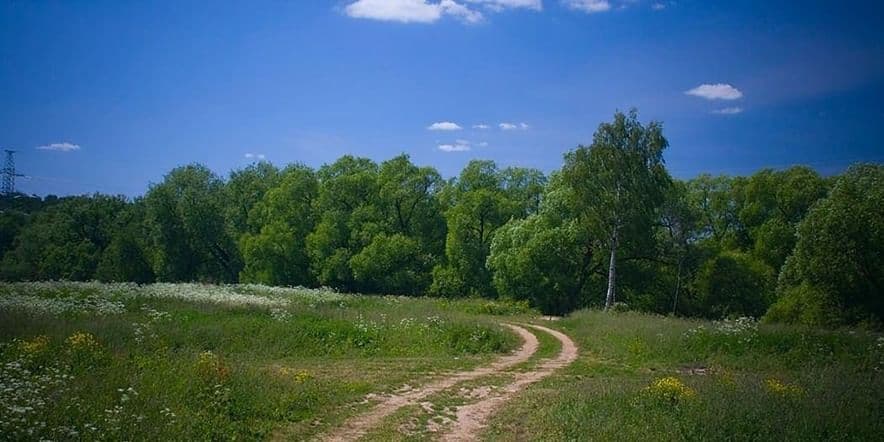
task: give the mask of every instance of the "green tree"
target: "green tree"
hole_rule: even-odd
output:
[[[487,265],[492,272],[494,287],[502,297],[517,300],[526,300],[546,314],[563,314],[589,303],[588,294],[601,287],[598,272],[602,265],[598,252],[600,244],[592,234],[596,229],[585,224],[590,220],[579,217],[575,209],[575,191],[556,174],[551,180],[538,211],[524,219],[512,219],[496,231],[491,244]]]
[[[281,174],[281,178],[278,185],[266,191],[261,201],[255,204],[249,215],[250,230],[258,233],[247,233],[239,240],[245,266],[239,275],[242,282],[253,282],[271,285],[311,285],[314,280],[310,271],[310,263],[306,248],[306,237],[314,229],[314,219],[312,205],[318,194],[318,183],[314,172],[306,166],[296,165],[287,167]]]
[[[236,281],[241,265],[234,239],[229,234],[224,217],[224,182],[204,166],[195,164],[176,168],[165,176],[163,182],[151,186],[145,197],[147,225],[151,236],[152,266],[158,279],[165,281],[192,281],[231,282]]]
[[[133,203],[128,205],[117,214],[113,224],[110,243],[103,251],[95,275],[96,279],[103,281],[146,283],[153,282],[155,277],[149,258],[147,241],[149,236],[145,223],[146,210],[142,199],[136,199]]]
[[[35,214],[31,222],[21,230],[14,241],[12,249],[7,252],[2,263],[4,279],[44,280],[49,279],[88,280],[93,278],[103,251],[111,243],[114,221],[117,213],[123,210],[127,204],[125,198],[95,195],[63,198],[58,202]]]
[[[418,240],[399,233],[389,235],[382,233],[373,237],[372,241],[356,255],[351,258],[350,263],[355,280],[362,291],[373,293],[384,293],[408,295],[417,295],[422,293],[429,284],[431,263],[431,258],[424,253]]]
[[[773,282],[773,271],[766,265],[750,255],[729,251],[721,253],[705,262],[700,270],[694,283],[707,316],[718,318],[735,316],[761,317],[771,303],[771,290]]]
[[[662,133],[662,126],[655,121],[643,126],[638,120],[637,112],[633,109],[629,114],[615,113],[613,123],[601,123],[593,138],[591,146],[581,146],[566,155],[562,172],[563,178],[575,191],[580,216],[592,220],[591,224],[599,228],[599,234],[605,238],[610,256],[609,260],[605,309],[610,308],[615,301],[616,273],[617,256],[622,250],[622,245],[628,245],[643,235],[648,236],[664,194],[670,180],[664,166],[662,154],[668,144]]]
[[[354,280],[349,260],[370,242],[371,238],[366,239],[359,231],[367,230],[365,224],[377,225],[380,215],[376,205],[379,197],[378,184],[378,165],[369,159],[353,157],[348,155],[340,158],[332,164],[324,165],[317,172],[319,183],[318,196],[314,204],[314,212],[318,218],[317,224],[307,238],[306,245],[311,264],[312,273],[320,284],[346,290],[355,290]]]
[[[244,233],[258,233],[253,229],[249,228],[249,215],[255,205],[263,199],[268,190],[276,186],[280,178],[280,171],[269,162],[263,161],[253,163],[242,169],[235,170],[231,172],[224,189],[225,217],[231,236],[235,239],[239,239]],[[251,226],[257,228],[261,226]]]
[[[852,167],[836,181],[829,195],[812,206],[807,215],[798,227],[798,239],[793,253],[787,260],[779,279],[777,303],[768,314],[768,319],[831,326],[846,324],[866,323],[878,327],[884,320],[884,298],[880,295],[884,289],[884,259],[881,254],[884,249],[884,165],[861,164]]]

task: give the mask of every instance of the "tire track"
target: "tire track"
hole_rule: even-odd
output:
[[[422,399],[451,387],[461,382],[468,381],[500,372],[510,367],[526,361],[537,351],[539,344],[537,338],[534,334],[522,327],[510,324],[502,324],[516,332],[523,340],[523,345],[513,354],[501,357],[492,364],[468,371],[458,372],[419,388],[405,392],[389,395],[367,412],[353,417],[343,423],[341,427],[326,435],[319,438],[319,440],[337,442],[358,440],[379,424],[384,419],[402,407],[415,404]]]
[[[442,436],[441,440],[448,442],[474,441],[478,440],[481,430],[485,428],[488,420],[504,403],[510,400],[526,387],[550,375],[556,370],[567,366],[577,358],[578,351],[575,343],[565,334],[542,326],[534,325],[527,325],[551,335],[561,342],[562,348],[557,357],[547,360],[533,371],[516,374],[514,381],[501,389],[499,394],[491,396],[474,403],[459,407],[456,413],[456,419],[450,431]]]

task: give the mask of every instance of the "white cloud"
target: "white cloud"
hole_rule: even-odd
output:
[[[434,23],[445,15],[454,16],[468,23],[480,23],[484,18],[481,13],[453,0],[442,0],[437,3],[431,3],[427,0],[358,0],[345,7],[344,11],[349,17],[387,21],[394,21],[404,23]]]
[[[80,146],[69,142],[63,142],[59,143],[53,143],[36,147],[36,149],[41,150],[47,150],[65,152],[69,152],[73,151],[80,150]]]
[[[248,159],[256,159],[263,160],[267,157],[263,154],[257,154],[251,153],[247,153],[243,156]]]
[[[453,122],[443,121],[445,122],[436,122],[427,127],[427,130],[438,131],[451,131],[460,130],[463,128],[457,124]]]
[[[744,109],[741,107],[727,107],[720,109],[714,110],[710,113],[716,114],[725,115],[732,115],[742,113]]]
[[[440,144],[436,147],[441,151],[446,152],[462,152],[471,150],[470,142],[467,140],[458,139],[454,143],[448,144]]]
[[[742,92],[729,84],[717,83],[719,84],[703,84],[685,92],[686,94],[703,98],[710,100],[722,99],[723,100],[735,100],[743,97]]]
[[[451,15],[459,18],[467,23],[478,23],[483,21],[484,17],[481,12],[473,10],[464,5],[457,3],[452,0],[442,0],[439,4],[445,14]]]
[[[538,11],[542,10],[542,0],[464,0],[470,3],[480,4],[494,11],[500,11],[506,9],[514,9],[521,8],[534,10]]]
[[[498,126],[501,130],[508,131],[517,130],[521,129],[522,130],[527,130],[530,126],[523,122],[516,124],[517,123],[501,122]]]
[[[486,147],[490,144],[488,142],[484,141],[482,142],[477,143],[477,146],[482,147]]]
[[[472,126],[474,129],[485,130],[489,129],[491,127],[488,125],[483,123],[481,124],[477,124]]]
[[[564,4],[570,8],[588,13],[595,13],[607,11],[611,9],[611,3],[607,0],[564,0]]]
[[[662,10],[666,8],[666,5],[663,3],[656,2],[658,3],[652,3],[651,7],[653,10],[658,11]]]

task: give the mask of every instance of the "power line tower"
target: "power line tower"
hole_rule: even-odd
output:
[[[17,151],[9,149],[4,149],[5,155],[5,165],[2,171],[2,189],[0,189],[0,194],[5,195],[12,195],[16,192],[15,185],[15,178],[18,177],[25,176],[16,172],[14,155]]]

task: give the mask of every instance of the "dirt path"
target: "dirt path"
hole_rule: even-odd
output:
[[[565,334],[542,326],[530,325],[530,327],[549,333],[561,342],[562,348],[557,357],[545,361],[536,370],[517,374],[514,381],[500,389],[500,393],[496,395],[487,397],[475,403],[459,407],[456,413],[456,419],[450,431],[442,437],[442,441],[472,441],[477,440],[480,432],[485,426],[489,417],[503,404],[512,398],[527,386],[548,376],[558,369],[568,365],[577,358],[577,348],[574,342]]]
[[[373,408],[367,412],[351,418],[333,432],[319,439],[327,441],[350,441],[357,440],[379,424],[382,420],[404,406],[416,404],[422,399],[462,382],[497,373],[529,359],[538,349],[539,343],[535,335],[522,327],[509,324],[502,324],[512,329],[522,338],[524,342],[520,349],[514,353],[500,358],[492,364],[474,369],[470,371],[458,372],[419,388],[386,396]]]

